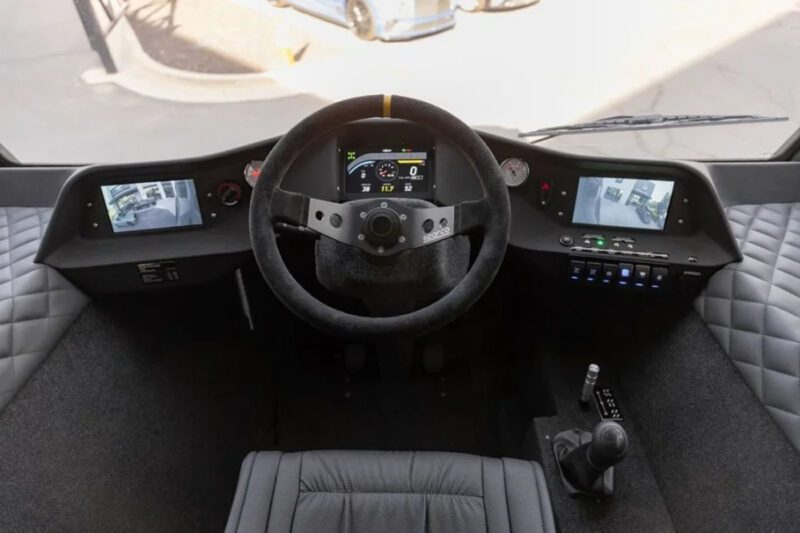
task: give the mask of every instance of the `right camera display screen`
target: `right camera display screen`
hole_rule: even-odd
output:
[[[663,230],[665,226],[675,182],[670,180],[659,180],[644,178],[580,177],[572,220],[576,224],[617,227],[634,229]]]

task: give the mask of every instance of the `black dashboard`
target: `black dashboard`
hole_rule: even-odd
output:
[[[530,257],[544,275],[569,283],[657,292],[696,287],[713,272],[740,257],[709,173],[704,164],[663,161],[614,160],[570,155],[488,134],[481,134],[502,166],[509,188],[512,209],[511,248]],[[272,140],[215,155],[189,160],[132,165],[90,166],[77,169],[64,184],[36,260],[54,267],[87,292],[115,292],[205,282],[228,274],[251,257],[248,217],[251,183],[258,178],[259,164],[277,140]],[[352,123],[332,131],[312,143],[292,165],[281,188],[319,199],[336,202],[385,196],[418,198],[446,206],[483,197],[474,167],[446,138],[437,137],[426,128],[402,121],[376,119]]]

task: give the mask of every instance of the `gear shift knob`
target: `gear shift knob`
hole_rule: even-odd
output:
[[[609,496],[613,494],[613,467],[625,458],[628,448],[628,440],[627,433],[621,425],[613,421],[605,420],[598,423],[591,434],[577,429],[564,431],[556,435],[553,440],[553,450],[557,459],[562,479],[570,495],[579,494],[595,496]]]
[[[592,440],[589,445],[587,452],[587,459],[594,468],[599,471],[603,471],[623,460],[627,454],[628,444],[627,434],[621,425],[613,421],[608,420],[600,422],[596,425],[592,433]]]

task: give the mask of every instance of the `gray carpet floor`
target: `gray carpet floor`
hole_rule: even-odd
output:
[[[509,409],[509,400],[498,401],[488,371],[474,376],[466,359],[449,364],[444,376],[428,376],[420,372],[407,379],[389,383],[379,380],[373,367],[349,377],[340,358],[342,343],[315,333],[280,307],[260,306],[259,333],[246,332],[232,290],[145,297],[127,297],[90,305],[0,417],[0,531],[146,531],[150,532],[223,531],[242,460],[249,451],[268,449],[295,450],[333,448],[446,450],[498,455],[503,452],[497,412]]]
[[[0,531],[147,531],[151,532],[218,531],[223,530],[242,460],[249,450],[268,448],[275,438],[271,431],[276,401],[262,364],[263,354],[245,335],[219,335],[220,329],[236,326],[204,319],[202,306],[189,311],[168,305],[135,306],[126,310],[122,302],[107,310],[91,304],[0,417]]]

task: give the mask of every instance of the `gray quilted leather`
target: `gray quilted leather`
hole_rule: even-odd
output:
[[[0,207],[0,411],[6,405],[52,348],[87,303],[87,298],[52,268],[33,262],[43,233],[52,213],[51,208],[32,208]]]
[[[696,308],[751,387],[795,447],[800,452],[800,203],[731,206],[725,210],[744,257],[741,263],[729,265],[711,278],[706,288],[696,301]]]

